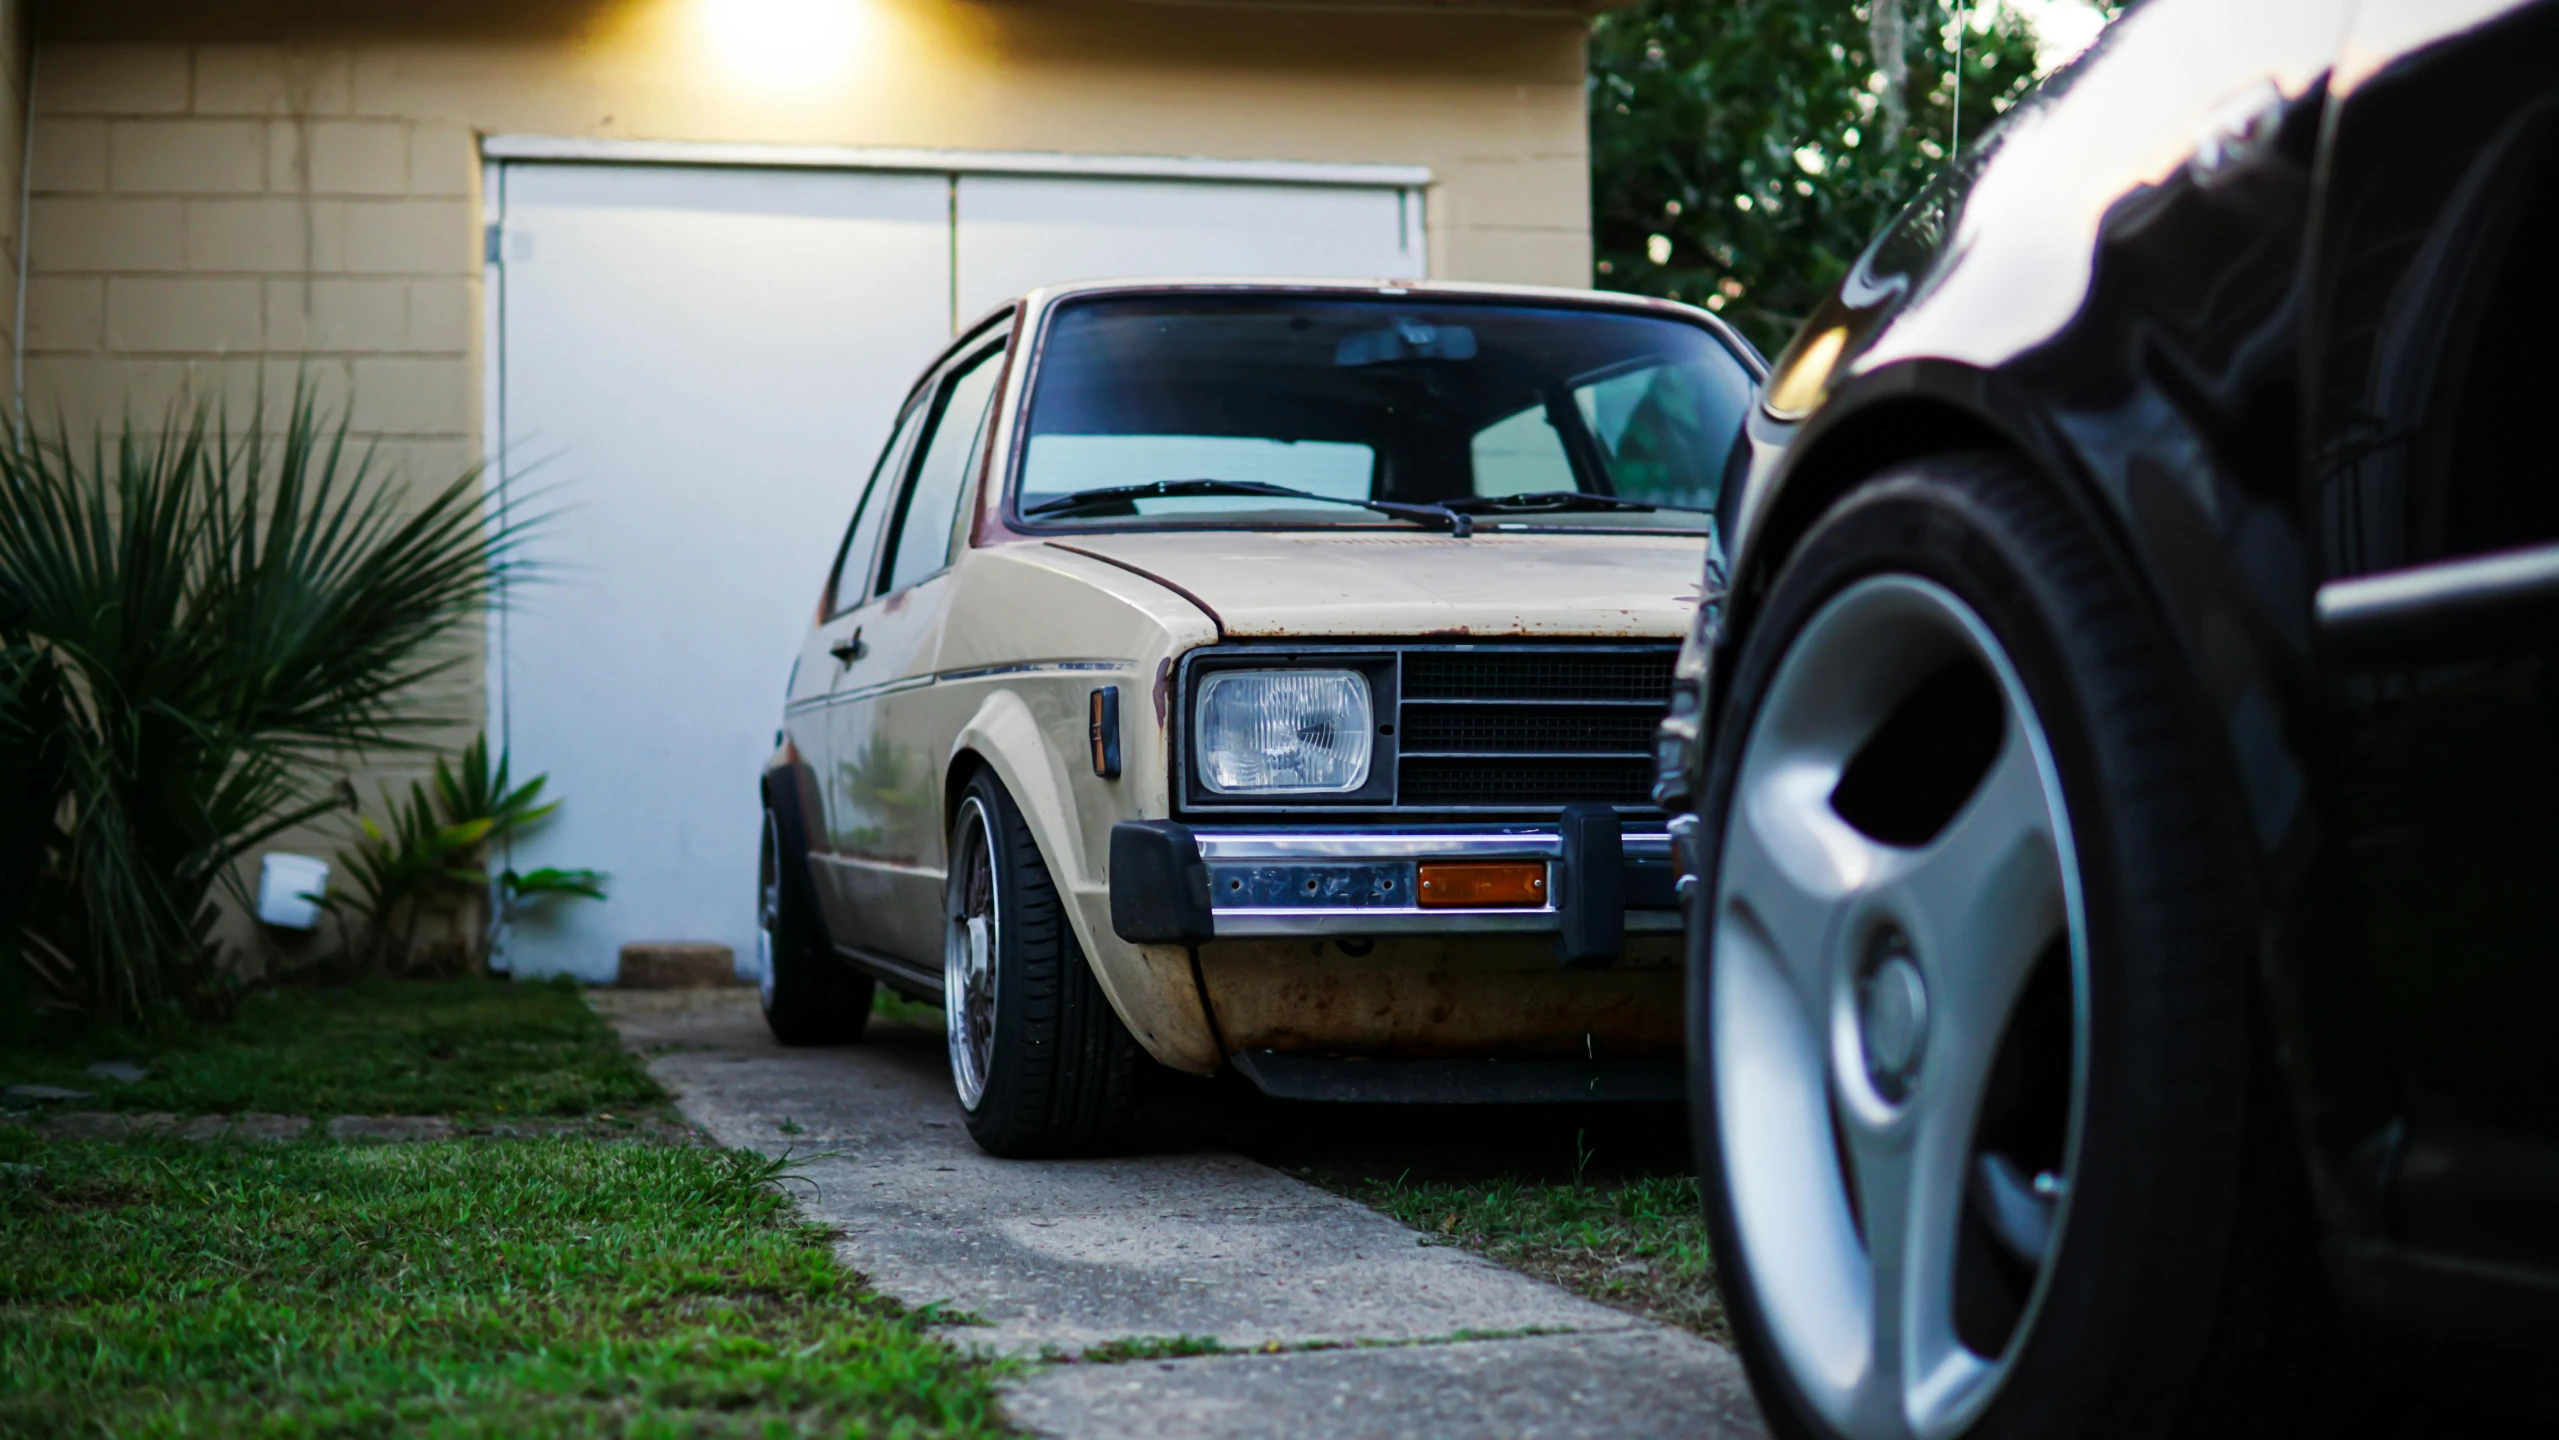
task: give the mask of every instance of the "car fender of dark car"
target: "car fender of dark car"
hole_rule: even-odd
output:
[[[1884,467],[1935,452],[1997,449],[2031,462],[2135,582],[2182,661],[2184,707],[2222,782],[2211,787],[2260,926],[2259,962],[2312,1182],[2339,1275],[2364,1297],[2446,1318],[2549,1317],[2559,1285],[2559,1148],[2546,1125],[2498,1124],[2408,1056],[2438,1016],[2405,1007],[2406,980],[2366,940],[2348,849],[2375,841],[2322,749],[2343,667],[2428,623],[2424,610],[2361,604],[2373,573],[2476,559],[2459,551],[2360,556],[2337,511],[2376,439],[2352,402],[2376,349],[2373,284],[2493,283],[2499,257],[2460,249],[2489,228],[2477,173],[2500,164],[2552,166],[2548,119],[2559,99],[2559,6],[2454,0],[2229,5],[2157,0],[2130,10],[2098,42],[2112,63],[2066,69],[1957,161],[1864,254],[1776,362],[1718,512],[1726,587],[1703,615],[1687,669],[1705,732],[1717,715],[1713,675],[1727,668],[1794,543],[1834,499]],[[2504,624],[2540,624],[2551,614],[2545,590],[2509,595]],[[2538,1081],[2508,1062],[2524,1111],[2551,1099],[2546,1041]],[[1699,763],[1691,742],[1663,757],[1667,792]],[[2539,996],[2550,982],[2499,971],[2474,982]],[[2481,1282],[2526,1308],[2476,1307]],[[2477,1044],[2521,1044],[2523,1017]],[[2444,174],[2418,183],[2428,153]]]

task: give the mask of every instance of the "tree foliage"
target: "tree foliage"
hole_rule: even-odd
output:
[[[1905,7],[1882,15],[1849,0],[1646,0],[1595,20],[1590,46],[1589,93],[1597,285],[1678,299],[1714,309],[1772,355],[1871,238],[1944,163],[1955,131],[1955,0],[1875,0]],[[2018,13],[1987,0],[1971,6],[1961,79],[1961,133],[1967,145],[2034,83],[2035,37]],[[1896,50],[1908,77],[1896,87],[1891,71]],[[1899,46],[1890,44],[1894,15],[1901,17]]]

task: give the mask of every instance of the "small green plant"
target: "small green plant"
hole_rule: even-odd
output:
[[[487,870],[491,848],[551,817],[562,802],[541,800],[547,775],[514,786],[504,752],[492,763],[485,734],[475,738],[453,765],[439,757],[430,783],[413,782],[405,799],[385,788],[386,824],[360,816],[355,844],[338,856],[350,886],[311,897],[350,925],[350,944],[366,969],[414,974],[483,973],[499,926],[519,905],[556,896],[605,899],[605,875],[590,869]]]

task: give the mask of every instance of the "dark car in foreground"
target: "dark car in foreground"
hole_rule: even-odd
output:
[[[1778,1434],[1856,1437],[2331,1433],[2382,1413],[2337,1398],[2394,1366],[2465,1405],[2523,1406],[2559,1347],[2559,543],[2559,4],[2485,0],[2147,0],[1958,162],[1860,260],[1775,366],[1719,511],[1721,559],[1662,736],[1658,798],[1686,814],[1692,1101],[1710,1228],[1740,1349]]]

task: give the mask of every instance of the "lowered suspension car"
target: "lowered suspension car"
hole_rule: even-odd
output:
[[[877,984],[944,1007],[956,1097],[977,1143],[997,1154],[1069,1154],[1109,1143],[1147,1061],[1199,1075],[1231,1066],[1277,1096],[1374,1100],[1665,1098],[1679,1093],[1678,917],[1663,814],[1650,803],[1651,739],[1698,591],[1711,509],[1759,372],[1754,353],[1708,314],[1664,303],[1559,289],[1190,283],[1085,285],[1031,293],[968,330],[919,381],[865,486],[790,682],[782,741],[766,772],[761,911],[764,1013],[785,1042],[840,1043],[859,1036]]]

